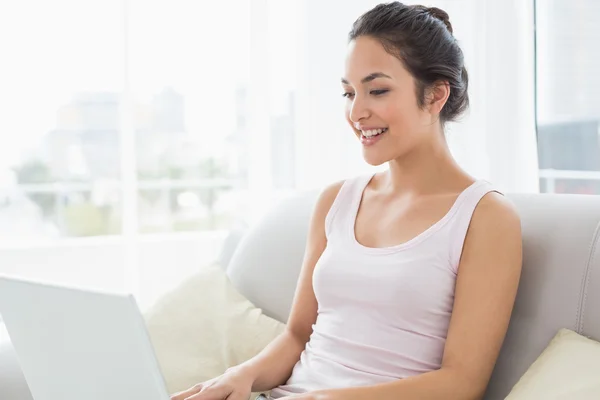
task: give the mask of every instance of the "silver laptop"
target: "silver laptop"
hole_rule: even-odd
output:
[[[0,277],[0,311],[29,387],[35,400],[128,400],[136,399],[155,400],[168,400],[169,396],[141,313],[132,295],[104,293],[10,278]]]

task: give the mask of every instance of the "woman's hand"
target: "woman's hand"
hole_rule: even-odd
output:
[[[211,380],[196,385],[185,391],[177,393],[171,396],[171,400],[246,400],[250,397],[253,383],[253,379],[249,374],[237,369],[231,369],[224,374]]]

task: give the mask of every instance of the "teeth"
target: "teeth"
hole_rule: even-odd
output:
[[[386,128],[380,128],[382,129],[378,129],[362,131],[363,136],[368,137],[370,137],[378,135],[382,133],[388,129]]]

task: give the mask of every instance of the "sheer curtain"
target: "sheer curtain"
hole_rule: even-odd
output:
[[[446,1],[451,17],[456,14],[457,35],[464,44],[468,67],[470,64],[473,108],[465,121],[466,129],[462,130],[458,127],[453,145],[459,160],[475,173],[482,170],[482,175],[506,192],[539,192],[537,148],[535,124],[534,15],[532,1],[508,0],[502,2],[469,0],[457,1]],[[478,144],[471,147],[471,142]]]
[[[8,2],[0,11],[0,53],[6,55],[6,67],[0,75],[3,90],[0,94],[0,128],[10,134],[0,142],[0,198],[0,273],[97,288],[133,291],[145,306],[217,255],[224,236],[240,219],[253,223],[278,199],[297,190],[319,188],[333,181],[374,170],[362,160],[360,146],[344,120],[344,101],[339,83],[347,47],[347,34],[354,19],[380,1],[368,0],[238,0],[230,3],[203,2],[200,14],[195,0],[159,1],[123,0],[99,1],[54,0],[43,3],[43,17],[28,19],[29,8]],[[470,75],[472,109],[461,121],[448,127],[448,141],[459,162],[473,175],[490,180],[505,192],[537,192],[538,180],[534,111],[533,1],[438,0],[425,3],[447,10],[464,51]],[[27,161],[28,152],[15,144],[30,138],[40,155],[50,155],[49,165],[26,165],[30,180],[16,181],[5,163],[10,159]],[[214,177],[210,161],[216,157],[235,171],[224,178]],[[64,27],[46,37],[37,35],[44,25]],[[43,62],[49,53],[61,55],[50,64]],[[29,56],[24,64],[21,55],[26,46]]]
[[[457,38],[464,52],[470,76],[471,109],[461,120],[448,126],[447,134],[450,147],[461,165],[476,177],[489,180],[506,192],[538,192],[538,172],[534,104],[534,57],[533,2],[516,0],[498,2],[475,0],[440,0],[424,2],[427,6],[436,6],[448,11]],[[317,0],[301,1],[301,25],[298,32],[302,39],[299,46],[298,125],[297,151],[298,157],[297,181],[300,188],[320,186],[332,181],[374,169],[362,161],[360,149],[343,118],[343,102],[340,96],[339,80],[343,70],[343,62],[346,49],[346,36],[354,20],[363,12],[376,5],[380,1],[361,0],[321,2]]]

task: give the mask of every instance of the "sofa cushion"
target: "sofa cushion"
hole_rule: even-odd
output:
[[[595,400],[600,399],[600,343],[587,338],[567,329],[561,329],[542,353],[513,388],[506,400],[531,400],[535,399],[556,400]]]
[[[149,334],[169,392],[174,393],[188,388],[195,384],[212,378],[221,374],[228,368],[237,365],[255,355],[285,329],[283,324],[268,317],[239,293],[230,283],[225,271],[217,264],[203,269],[198,273],[164,296],[145,314]]]
[[[227,273],[235,287],[254,304],[262,309],[265,314],[282,322],[287,322],[303,260],[311,214],[318,196],[318,191],[307,191],[284,199],[265,216],[248,230],[237,247],[227,268]]]

